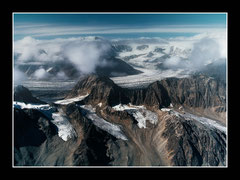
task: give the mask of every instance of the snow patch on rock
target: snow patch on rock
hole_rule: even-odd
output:
[[[71,138],[77,136],[76,133],[71,124],[68,120],[66,116],[61,112],[56,112],[56,109],[55,109],[48,104],[26,104],[22,102],[20,102],[14,101],[13,104],[15,109],[35,109],[39,111],[49,118],[50,119],[52,123],[56,125],[58,129],[58,133],[59,137],[66,141]]]
[[[146,128],[146,121],[148,120],[150,123],[155,124],[157,123],[158,119],[157,114],[149,110],[148,110],[143,106],[136,106],[131,104],[127,105],[123,104],[119,104],[113,107],[112,108],[117,111],[125,111],[132,115],[138,123],[139,124],[137,124],[139,128]]]
[[[205,125],[206,127],[211,128],[215,128],[225,133],[226,135],[226,127],[220,124],[214,120],[208,118],[195,115],[190,113],[184,112],[185,113],[180,113],[172,109],[166,108],[161,108],[161,111],[165,111],[169,112],[170,115],[175,115],[175,116],[184,118],[186,120],[195,120]]]
[[[56,113],[52,113],[52,117],[53,119],[52,123],[56,125],[58,129],[58,136],[64,140],[65,141],[66,141],[71,138],[76,137],[77,135],[74,129],[71,124],[68,120],[66,116],[65,116],[60,112]]]
[[[80,101],[86,98],[89,94],[87,94],[83,96],[80,96],[72,98],[65,99],[61,100],[55,101],[55,105],[56,104],[66,105],[71,103]]]
[[[124,140],[128,140],[126,136],[123,133],[119,125],[114,124],[107,121],[100,117],[96,114],[96,109],[94,108],[90,105],[82,105],[80,106],[84,111],[85,114],[86,112],[86,117],[92,120],[93,124],[117,138],[120,139]]]
[[[29,103],[27,104],[23,102],[13,101],[13,104],[14,108],[21,109],[48,109],[51,107],[47,104],[37,104]]]
[[[35,104],[29,103],[27,104],[23,102],[13,101],[13,107],[17,109],[35,109],[39,111],[44,114],[44,115],[50,119],[52,119],[52,112],[54,112],[54,108],[52,107],[48,104]]]

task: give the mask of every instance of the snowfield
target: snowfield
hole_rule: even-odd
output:
[[[45,110],[43,109],[48,109],[51,107],[47,104],[30,104],[32,103],[27,104],[23,102],[13,101],[13,104],[14,108],[23,109],[38,109]]]
[[[26,104],[22,102],[20,102],[14,101],[13,106],[14,104],[14,108],[21,109],[36,109],[38,110],[50,119],[52,123],[56,125],[58,129],[58,133],[59,137],[66,141],[71,138],[77,135],[76,134],[76,133],[72,126],[68,120],[66,116],[62,115],[64,114],[60,112],[56,112],[56,109],[47,104]]]
[[[173,68],[165,69],[161,67],[163,64],[171,67],[175,64],[189,63],[185,59],[189,58],[191,51],[191,45],[184,46],[173,41],[168,42],[161,40],[146,42],[142,41],[136,42],[121,42],[125,45],[129,46],[132,50],[124,50],[118,53],[118,58],[123,60],[132,66],[136,69],[142,71],[143,73],[135,75],[112,77],[111,79],[118,85],[122,87],[133,88],[144,87],[155,81],[170,77],[179,77],[177,78],[187,77],[191,71],[189,68],[181,68],[181,66],[177,66],[177,68]]]
[[[146,128],[146,121],[148,120],[150,123],[155,124],[157,123],[158,119],[157,114],[153,112],[148,110],[143,106],[136,106],[131,104],[127,105],[123,104],[124,105],[120,104],[113,107],[112,108],[117,111],[125,111],[132,115],[138,123],[139,124],[137,124],[139,128]]]
[[[182,117],[186,120],[195,120],[205,125],[206,127],[211,128],[215,128],[225,133],[226,135],[226,129],[228,129],[224,126],[218,123],[214,120],[207,118],[195,115],[185,112],[184,114],[182,113],[180,113],[172,109],[166,108],[162,108],[161,111],[165,111],[169,112],[170,115],[174,115],[178,117]]]
[[[60,100],[53,102],[56,104],[66,105],[71,103],[80,101],[87,97],[89,94],[87,94],[83,96],[80,96],[72,98]]]
[[[148,69],[140,68],[136,68],[136,67],[134,68],[141,71],[144,72],[136,75],[121,76],[117,77],[112,77],[111,80],[112,80],[118,85],[122,87],[129,88],[138,88],[145,87],[154,82],[157,81],[170,77],[176,77],[181,78],[188,77],[189,75],[186,71],[182,69],[176,70],[170,70],[172,69],[162,71],[160,70]]]
[[[35,90],[54,90],[58,89],[65,90],[71,90],[74,86],[76,83],[76,81],[74,80],[57,80],[53,81],[41,80],[34,80],[29,79],[21,81],[21,85],[22,85],[30,90],[30,91]],[[14,83],[14,86],[17,86],[18,84],[19,83]]]
[[[81,105],[80,107],[83,109],[86,114],[86,117],[92,120],[93,124],[100,128],[101,129],[116,137],[117,139],[128,140],[126,136],[123,133],[119,125],[118,125],[111,123],[108,122],[102,118],[98,116],[95,112],[95,108],[91,108],[93,107],[90,105]]]
[[[13,107],[17,109],[35,109],[39,111],[44,114],[44,115],[50,119],[52,119],[52,113],[55,111],[54,108],[53,108],[48,104],[30,104],[32,103],[27,104],[22,102],[14,101],[13,103]]]
[[[68,120],[66,116],[65,116],[60,112],[56,113],[52,113],[52,117],[53,119],[52,123],[56,125],[58,129],[58,136],[64,140],[64,141],[68,141],[66,140],[76,137],[77,135],[74,129],[71,124]]]

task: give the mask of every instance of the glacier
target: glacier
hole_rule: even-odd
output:
[[[48,104],[33,104],[29,103],[27,104],[22,102],[14,101],[13,104],[14,108],[19,109],[35,109],[41,112],[42,113],[51,120],[51,122],[57,126],[58,130],[58,136],[64,140],[65,141],[66,141],[71,138],[76,136],[76,133],[71,124],[68,120],[66,116],[60,111],[61,112],[56,112],[56,109]]]
[[[117,138],[117,139],[128,140],[126,136],[123,133],[120,127],[120,125],[117,125],[109,122],[100,117],[96,114],[95,108],[94,108],[90,105],[79,105],[79,107],[83,109],[86,114],[86,117],[90,119],[93,123],[95,125],[101,129],[107,132]]]
[[[190,74],[183,69],[173,70],[171,69],[162,71],[160,70],[149,69],[139,68],[133,67],[136,69],[143,72],[144,73],[142,73],[135,75],[122,76],[114,77],[109,78],[115,82],[113,83],[115,83],[121,87],[126,88],[141,88],[146,87],[150,84],[156,81],[157,81],[170,77],[175,77],[182,78],[190,76],[188,75]]]
[[[170,115],[174,115],[178,117],[182,117],[186,120],[194,120],[199,122],[209,128],[215,128],[225,133],[226,135],[226,132],[227,128],[216,121],[205,117],[195,115],[187,112],[181,113],[172,109],[168,108],[162,108],[161,111],[167,111]]]
[[[56,101],[53,103],[57,104],[66,105],[71,103],[80,101],[87,97],[89,94],[86,94],[86,95],[74,97],[75,98],[70,98]]]
[[[64,141],[68,141],[66,140],[76,137],[77,135],[74,129],[71,124],[68,120],[66,116],[61,112],[57,112],[59,113],[52,113],[52,119],[53,117],[52,123],[56,125],[58,129],[58,136],[64,140]]]

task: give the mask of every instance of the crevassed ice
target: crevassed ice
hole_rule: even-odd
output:
[[[108,122],[102,118],[98,116],[95,112],[95,108],[91,108],[93,107],[90,105],[81,105],[80,107],[85,110],[87,111],[86,117],[92,120],[93,124],[100,128],[101,129],[105,131],[119,139],[126,140],[127,140],[127,138],[123,133],[119,125],[118,125]]]
[[[61,112],[56,113],[52,113],[54,112],[54,110],[50,105],[46,104],[26,104],[22,102],[17,102],[15,101],[13,102],[14,108],[21,109],[36,109],[43,113],[45,115],[50,119],[54,119],[51,122],[57,126],[58,130],[58,135],[65,141],[69,140],[68,139],[73,137],[76,136],[76,133],[72,126],[68,120]]]
[[[137,106],[130,104],[129,105],[123,104],[119,104],[113,107],[112,108],[118,111],[125,111],[129,113],[130,114],[132,114],[135,119],[138,123],[139,124],[137,124],[139,128],[146,128],[146,121],[148,120],[150,123],[155,124],[157,123],[158,119],[157,114],[153,112],[148,110],[143,106]]]
[[[184,114],[178,112],[172,109],[164,108],[160,109],[163,111],[168,111],[170,114],[175,115],[179,117],[183,117],[186,120],[195,120],[201,123],[210,128],[214,128],[218,129],[223,132],[226,133],[226,127],[218,123],[214,120],[207,118],[195,115],[194,115],[190,113],[185,112]]]
[[[181,78],[190,76],[189,75],[189,74],[186,70],[182,69],[174,70],[170,69],[162,71],[153,69],[149,69],[141,68],[134,67],[134,68],[143,72],[144,73],[142,73],[135,75],[122,76],[114,77],[109,78],[112,80],[118,85],[122,87],[132,88],[145,87],[151,83],[157,81],[170,77],[176,77]]]
[[[67,141],[69,139],[77,136],[75,131],[71,124],[68,120],[67,117],[62,114],[63,113],[57,112],[59,113],[52,113],[52,117],[53,119],[52,123],[56,125],[58,129],[58,133],[59,137],[63,139],[65,141]]]
[[[189,120],[189,119],[193,119],[198,121],[199,122],[207,126],[207,127],[216,128],[225,133],[226,133],[226,127],[218,123],[214,120],[207,118],[194,115],[189,113],[184,113],[186,114],[179,114],[182,116]]]
[[[144,116],[142,115],[143,114],[138,111],[133,112],[132,114],[134,117],[138,122],[139,129],[140,128],[146,128],[146,120]]]
[[[71,103],[74,102],[80,101],[87,97],[89,94],[87,94],[83,96],[80,96],[72,98],[66,99],[55,101],[55,104],[59,104],[66,105]]]

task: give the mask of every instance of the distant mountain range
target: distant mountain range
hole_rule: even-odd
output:
[[[195,58],[191,56],[192,50],[191,48],[182,47],[172,44],[166,43],[165,41],[157,42],[144,40],[137,42],[133,40],[125,41],[108,41],[99,37],[91,37],[91,39],[85,39],[93,43],[99,43],[98,46],[100,47],[106,44],[109,46],[108,50],[103,52],[105,53],[100,56],[97,65],[92,73],[112,77],[126,76],[140,74],[141,72],[138,68],[142,68],[150,70],[155,70],[162,72],[169,70],[177,71],[181,70],[185,72],[185,74],[203,73],[213,77],[217,77],[226,82],[226,59],[209,59],[209,61],[203,60],[209,63],[199,61],[196,66],[193,59],[188,58]],[[76,65],[60,52],[55,56],[60,56],[64,60],[48,61],[33,60],[24,62],[15,60],[15,68],[18,69],[31,79],[38,79],[37,75],[37,71],[42,70],[46,75],[39,78],[44,80],[57,79],[77,79],[84,74],[76,66]],[[38,54],[48,54],[44,49],[40,49]],[[15,59],[18,59],[19,54],[15,54]],[[178,77],[179,73],[176,73],[175,77]]]
[[[40,79],[46,80],[55,79],[76,79],[83,74],[79,71],[77,69],[72,63],[67,60],[63,61],[60,61],[52,63],[40,64],[33,64],[29,63],[23,64],[17,64],[16,67],[17,68],[22,72],[26,74],[28,78],[32,79],[36,79],[35,74],[34,74],[37,70],[42,69],[44,69],[48,74],[49,75],[45,77]],[[110,64],[112,65],[110,66],[97,66],[95,70],[96,74],[103,75],[111,77],[118,76],[130,75],[137,74],[141,73],[141,71],[135,69],[131,66],[129,65],[125,62],[120,59],[113,57],[106,59],[105,63]],[[62,74],[61,73],[65,75],[60,76],[58,76]]]

